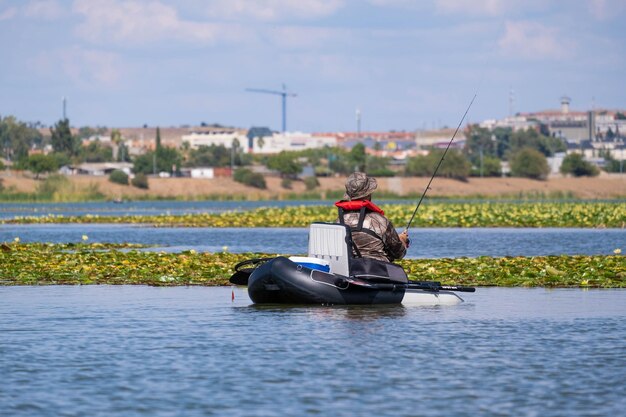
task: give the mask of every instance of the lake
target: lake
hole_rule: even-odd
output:
[[[619,416],[626,407],[626,290],[612,290],[480,288],[476,293],[463,295],[467,302],[452,307],[315,307],[251,306],[244,290],[235,289],[235,301],[231,301],[231,288],[159,288],[136,286],[0,287],[0,416],[8,416],[291,416],[314,415],[350,416],[361,415],[390,416]]]
[[[12,241],[18,236],[21,242],[51,242],[58,243],[81,242],[83,234],[87,236],[89,242],[121,243],[125,242],[157,245],[152,250],[162,250],[173,252],[188,250],[215,252],[226,250],[236,253],[251,252],[290,254],[307,253],[308,237],[306,228],[156,228],[144,225],[78,224],[33,224],[29,225],[0,225],[0,241]],[[519,256],[612,254],[616,248],[626,249],[626,230],[619,229],[512,228],[415,228],[410,230],[412,242],[407,254],[408,258],[425,258],[495,256]]]
[[[82,216],[87,214],[105,216],[156,215],[180,215],[204,213],[220,213],[228,211],[243,211],[256,209],[262,207],[275,207],[280,208],[290,206],[325,206],[332,207],[334,201],[324,200],[287,200],[279,201],[275,200],[263,201],[179,201],[165,200],[163,201],[127,201],[122,203],[106,202],[48,203],[0,203],[0,219],[6,219],[18,216],[45,216],[50,214],[68,216]],[[447,199],[443,200],[431,199],[425,199],[422,204],[426,205],[443,202],[450,203],[484,203],[488,202],[525,203],[532,202],[528,200],[493,200],[464,198],[466,199]],[[377,201],[378,205],[391,204],[400,204],[411,205],[416,204],[417,200],[382,199]],[[624,200],[601,200],[609,202],[621,202]],[[577,200],[583,203],[587,200]]]
[[[130,201],[121,203],[107,202],[52,203],[0,203],[0,218],[12,218],[16,216],[45,216],[49,214],[69,216],[82,216],[88,214],[106,216],[153,215],[165,214],[170,215],[179,215],[203,213],[219,213],[227,211],[236,211],[251,210],[261,207],[280,207],[306,205],[332,205],[330,201],[312,200],[295,201],[293,200],[283,201],[167,201]]]

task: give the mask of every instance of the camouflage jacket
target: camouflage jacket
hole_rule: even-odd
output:
[[[392,223],[385,217],[383,212],[371,202],[367,202],[362,227],[366,231],[358,231],[360,215],[360,210],[349,210],[345,208],[355,207],[347,203],[357,203],[357,201],[339,202],[335,204],[341,209],[343,209],[343,217],[344,223],[352,228],[352,238],[362,257],[377,259],[387,262],[392,262],[403,258],[406,254],[406,248],[400,239]],[[341,223],[340,219],[336,220]]]

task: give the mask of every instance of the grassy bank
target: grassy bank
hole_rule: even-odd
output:
[[[303,181],[293,181],[290,188],[285,188],[279,176],[266,176],[267,189],[259,189],[241,184],[228,177],[208,179],[149,177],[149,189],[140,189],[132,186],[111,183],[106,176],[66,176],[52,175],[45,179],[36,180],[16,171],[0,172],[0,180],[4,188],[0,193],[0,201],[78,202],[120,199],[127,200],[172,200],[187,201],[210,200],[291,200],[312,199],[333,200],[341,197],[345,189],[345,177],[319,177],[319,186],[309,191]],[[545,181],[540,181],[523,178],[468,178],[466,182],[437,176],[428,193],[428,198],[499,199],[543,199],[578,199],[591,200],[622,199],[626,198],[626,176],[604,176],[589,178],[551,178]],[[404,198],[415,200],[421,195],[428,183],[428,177],[393,177],[379,179],[375,196],[377,200],[388,198]]]
[[[193,251],[178,253],[151,252],[135,250],[138,245],[80,244],[24,244],[13,242],[0,244],[0,285],[61,285],[120,284],[169,286],[210,285],[226,285],[236,263],[250,258],[272,256],[267,254],[197,253]],[[481,286],[538,287],[626,288],[626,258],[617,253],[609,256],[557,256],[531,257],[432,259],[404,260],[400,263],[409,275],[410,279],[440,281],[445,284]]]
[[[622,228],[626,227],[626,205],[622,202],[556,203],[539,202],[533,203],[443,203],[439,202],[422,205],[412,225],[416,227],[565,227]],[[330,204],[325,206],[294,206],[282,208],[263,208],[242,212],[227,212],[216,214],[165,215],[151,216],[126,216],[118,217],[93,215],[79,216],[60,216],[51,215],[38,217],[30,216],[4,220],[0,223],[25,224],[38,223],[111,223],[150,224],[158,226],[205,227],[305,227],[316,221],[333,222],[337,215],[336,209]],[[388,218],[398,227],[405,225],[415,208],[412,204],[381,205]]]
[[[343,199],[344,190],[292,192],[285,192],[264,195],[250,194],[229,194],[211,193],[192,195],[172,195],[149,194],[129,196],[123,195],[114,198],[106,195],[100,191],[98,186],[94,185],[91,189],[72,189],[49,192],[20,192],[13,189],[3,190],[0,194],[0,203],[69,203],[104,202],[116,199],[127,201],[320,201],[334,202]],[[452,201],[456,200],[471,201],[475,200],[480,201],[565,201],[580,200],[572,191],[553,191],[549,192],[531,191],[527,192],[521,191],[517,192],[495,195],[483,194],[479,193],[466,195],[441,195],[429,196],[428,200],[439,201]],[[390,191],[378,191],[376,197],[377,201],[386,200],[405,200],[409,202],[417,202],[421,196],[421,192],[413,192],[401,194]]]

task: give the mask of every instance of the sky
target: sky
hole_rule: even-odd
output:
[[[287,130],[317,132],[356,131],[356,110],[361,112],[361,131],[409,131],[457,125],[474,94],[476,99],[468,114],[468,122],[507,117],[511,113],[557,109],[562,95],[570,96],[572,110],[626,108],[626,0],[172,0],[0,0],[0,115],[51,125],[62,117],[62,97],[67,97],[67,114],[72,126],[132,127],[198,125],[202,122],[240,127],[263,126],[280,131],[282,122],[281,96],[248,92],[247,88],[279,90],[284,86],[297,96],[287,98]]]

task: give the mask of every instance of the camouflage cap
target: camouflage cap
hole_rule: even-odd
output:
[[[346,192],[343,199],[354,200],[364,198],[372,193],[377,187],[377,182],[375,178],[368,177],[364,172],[355,172],[347,178],[345,186]]]

